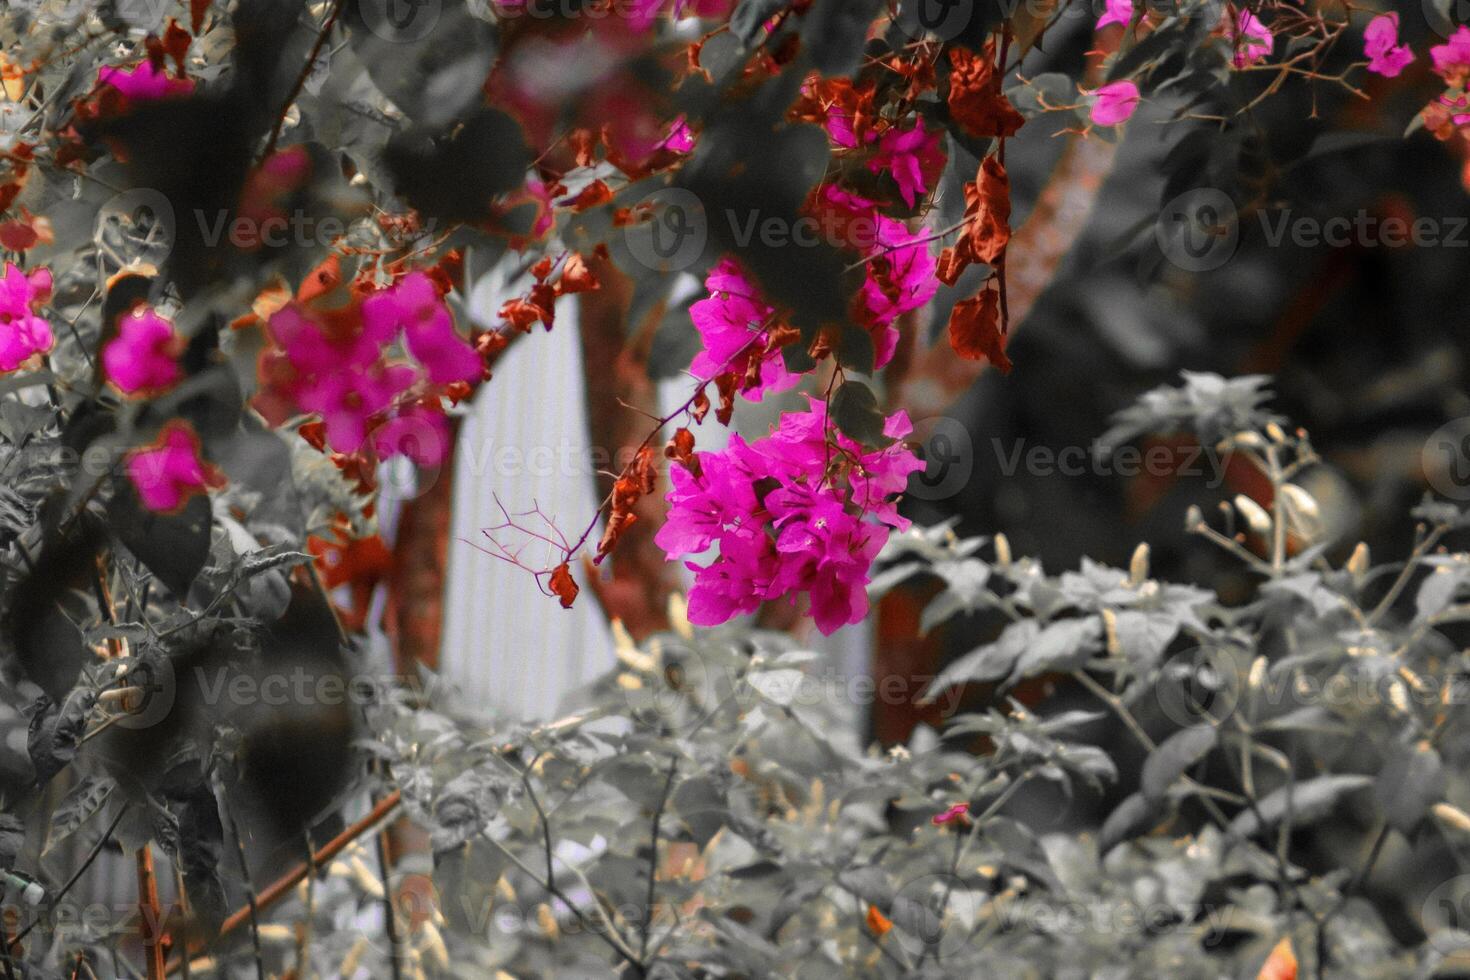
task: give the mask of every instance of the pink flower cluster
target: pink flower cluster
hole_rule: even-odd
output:
[[[1104,11],[1095,24],[1095,30],[1100,30],[1111,24],[1118,24],[1126,27],[1132,22],[1133,14],[1133,0],[1105,0]]]
[[[876,367],[881,368],[893,358],[900,334],[894,323],[901,315],[924,306],[937,291],[936,262],[920,232],[911,232],[903,222],[881,214],[875,203],[829,184],[813,204],[814,217],[836,242],[871,257],[865,266],[867,276],[855,299],[853,315],[873,336]],[[760,401],[765,393],[789,390],[799,379],[785,368],[778,341],[784,322],[734,260],[725,258],[712,269],[705,281],[710,296],[691,305],[690,317],[704,344],[691,365],[691,374],[706,381],[731,372],[740,379],[739,390],[750,401]]]
[[[191,94],[195,84],[191,79],[170,77],[164,69],[146,60],[127,70],[105,65],[98,69],[98,83],[110,87],[132,102],[144,102]]]
[[[945,155],[940,144],[940,132],[926,132],[921,121],[910,129],[890,128],[880,136],[870,132],[869,139],[878,141],[877,152],[867,165],[871,173],[878,174],[886,170],[890,172],[906,205],[913,208],[918,198],[927,192],[926,175],[937,175],[944,165]]]
[[[1274,48],[1274,37],[1271,31],[1255,14],[1248,10],[1241,10],[1229,33],[1230,39],[1234,47],[1232,62],[1235,68],[1243,68],[1261,61],[1271,54]]]
[[[328,311],[320,313],[294,301],[278,311],[269,319],[269,330],[284,353],[285,368],[271,371],[275,381],[306,411],[319,414],[324,421],[326,440],[334,451],[351,454],[363,449],[371,431],[374,449],[383,457],[402,453],[425,465],[441,462],[449,446],[446,419],[440,414],[409,403],[391,419],[382,418],[420,377],[419,369],[409,363],[385,359],[386,348],[402,333],[407,348],[435,385],[478,382],[484,365],[475,349],[456,332],[452,316],[427,275],[414,271],[388,289],[374,293],[361,303],[360,313]]]
[[[881,368],[892,359],[900,335],[894,322],[903,314],[923,307],[938,290],[937,261],[929,252],[924,231],[912,232],[902,221],[881,214],[873,202],[829,183],[823,190],[816,206],[821,221],[842,232],[840,237],[865,257],[866,278],[855,300],[854,318],[872,333],[876,352],[875,366]]]
[[[743,378],[741,391],[750,401],[760,401],[766,391],[777,392],[791,388],[799,377],[787,371],[779,349],[771,344],[771,333],[776,324],[776,310],[760,298],[758,287],[747,278],[733,260],[725,258],[707,276],[705,284],[711,295],[690,305],[690,317],[703,342],[703,348],[692,361],[690,371],[696,377],[708,380],[728,372]]]
[[[897,513],[896,495],[905,487],[909,474],[924,466],[901,441],[879,450],[866,449],[829,426],[825,402],[812,399],[808,413],[784,413],[777,428],[763,438],[747,444],[737,433],[723,452],[698,452],[696,467],[672,467],[668,517],[655,541],[672,559],[703,554],[718,545],[718,553],[707,564],[685,563],[696,577],[689,598],[689,620],[696,625],[718,625],[738,614],[754,612],[763,601],[808,593],[814,622],[824,635],[862,619],[869,608],[866,592],[871,564],[893,529],[905,529],[909,523]],[[886,419],[885,434],[898,440],[912,432],[907,414],[901,411]]]
[[[127,456],[125,468],[144,506],[152,511],[167,512],[178,510],[192,495],[223,482],[218,473],[200,459],[198,438],[186,423],[175,421],[166,425],[156,443],[133,451]]]
[[[102,362],[107,376],[119,389],[128,394],[156,392],[168,388],[178,380],[181,374],[176,358],[183,348],[183,342],[169,321],[147,306],[140,306],[118,318],[118,334],[102,348]]]
[[[1102,86],[1094,92],[1094,99],[1090,112],[1090,119],[1095,125],[1106,126],[1118,125],[1130,118],[1134,113],[1140,101],[1140,91],[1134,82],[1127,80],[1120,80]]]
[[[1396,77],[1408,65],[1414,61],[1414,55],[1407,45],[1399,44],[1399,21],[1396,11],[1374,17],[1364,30],[1364,51],[1369,60],[1368,70],[1386,77]]]
[[[35,313],[36,308],[49,299],[52,287],[52,278],[49,270],[43,267],[27,273],[14,264],[7,262],[0,280],[0,372],[14,371],[35,354],[50,352],[54,343],[54,336],[47,321]]]
[[[1434,71],[1452,85],[1464,85],[1470,75],[1470,28],[1462,25],[1448,39],[1446,44],[1435,46],[1430,49],[1430,54]]]

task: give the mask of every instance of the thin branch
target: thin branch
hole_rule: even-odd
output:
[[[274,152],[287,115],[302,91],[328,38],[345,6],[346,0],[334,0],[333,6],[328,14],[306,59],[274,123],[262,157],[267,158]]]
[[[356,840],[376,827],[393,814],[402,801],[400,790],[394,790],[380,800],[370,812],[314,853],[313,866],[319,866],[329,862]],[[262,912],[287,897],[309,872],[309,865],[303,864],[270,884],[256,896],[256,908]],[[222,939],[234,932],[251,919],[250,908],[240,908],[230,915],[222,925],[217,938]],[[176,960],[166,968],[170,975],[180,969],[180,961]],[[182,951],[182,957],[203,949],[191,947]]]
[[[390,974],[393,980],[401,980],[403,967],[402,940],[398,930],[393,899],[393,888],[390,873],[389,857],[386,838],[386,830],[375,834],[376,851],[384,886],[383,904],[385,921],[385,928],[390,946]]]
[[[246,891],[248,914],[253,952],[258,980],[267,980],[259,931],[259,904],[256,891],[249,870],[243,839],[233,818],[224,807],[220,809],[229,825],[229,831],[234,840],[239,867]]]
[[[648,880],[644,917],[641,927],[640,959],[646,962],[655,904],[660,832],[660,824],[669,799],[679,762],[678,756],[673,754],[659,801],[653,815],[650,839],[650,850]]]
[[[112,820],[82,862],[51,899],[52,906],[60,902],[95,861],[129,808],[128,802],[124,801]],[[19,932],[10,943],[18,945],[43,919],[39,917]]]

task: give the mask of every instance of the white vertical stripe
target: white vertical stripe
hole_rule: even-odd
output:
[[[574,539],[595,515],[598,502],[591,473],[576,305],[558,304],[556,329],[520,338],[499,362],[493,378],[478,394],[462,431],[457,459],[448,564],[441,674],[461,694],[464,707],[516,718],[551,718],[566,695],[608,669],[614,663],[610,631],[595,600],[586,587],[571,611],[540,592],[531,574],[479,551],[474,544],[487,544],[481,530],[503,522],[495,496],[514,514],[540,509],[568,539]],[[554,564],[558,557],[548,545],[528,543],[523,561],[536,569]],[[513,533],[501,533],[502,543],[512,547],[527,540]],[[548,530],[533,516],[520,520],[538,532]]]

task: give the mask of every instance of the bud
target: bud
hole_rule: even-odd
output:
[[[654,658],[640,651],[636,644],[622,623],[620,619],[615,617],[611,623],[614,645],[614,650],[617,660],[630,670],[641,673],[649,673],[655,670],[657,665]]]
[[[291,926],[277,923],[264,923],[257,926],[257,932],[262,941],[272,943],[283,944],[294,943],[296,939],[295,931]]]
[[[1434,804],[1431,808],[1431,812],[1437,820],[1449,828],[1470,834],[1470,815],[1447,803],[1442,802]]]
[[[1406,686],[1403,681],[1395,678],[1387,686],[1388,701],[1398,714],[1405,715],[1410,714],[1410,705]]]
[[[1320,508],[1316,500],[1304,489],[1294,483],[1286,483],[1281,486],[1280,490],[1287,504],[1298,511],[1303,517],[1313,520],[1320,519]]]
[[[537,906],[536,913],[537,922],[544,936],[552,940],[559,938],[559,927],[549,905],[543,903]]]
[[[1354,580],[1360,582],[1369,570],[1370,566],[1370,551],[1366,542],[1359,542],[1352,553],[1345,566],[1346,570],[1353,576]]]
[[[1249,430],[1245,430],[1234,435],[1231,439],[1236,446],[1247,448],[1259,448],[1265,445],[1264,441],[1257,432]]]
[[[1254,500],[1243,494],[1237,494],[1234,498],[1234,505],[1254,533],[1261,535],[1269,535],[1272,530],[1272,521],[1270,515]]]
[[[450,963],[448,950],[444,939],[438,928],[432,922],[426,921],[422,925],[422,949],[441,970],[448,970]]]
[[[1279,489],[1289,522],[1303,538],[1312,539],[1320,537],[1322,532],[1322,524],[1320,506],[1313,496],[1298,485],[1287,483],[1282,485]]]
[[[1205,526],[1206,522],[1201,509],[1198,505],[1190,505],[1185,516],[1185,533],[1195,533]]]
[[[1285,444],[1287,440],[1286,432],[1275,422],[1271,422],[1266,425],[1265,430],[1268,437],[1274,442],[1278,444]]]
[[[1011,550],[1008,539],[1004,533],[998,533],[994,539],[994,545],[997,567],[1004,569],[1010,567],[1012,560]]]
[[[351,977],[356,973],[362,958],[368,947],[368,940],[366,936],[359,936],[342,961],[337,974],[342,977]]]
[[[668,615],[673,629],[685,640],[693,640],[693,630],[688,618],[688,606],[686,598],[681,594],[676,592],[670,595],[668,601]]]
[[[1268,666],[1268,659],[1263,656],[1258,656],[1252,662],[1247,679],[1248,685],[1254,689],[1260,689],[1263,685]]]
[[[1129,575],[1129,583],[1130,587],[1136,588],[1142,585],[1148,579],[1150,567],[1150,549],[1148,543],[1140,543],[1134,551],[1130,562]]]
[[[359,857],[355,855],[348,859],[352,878],[362,892],[375,899],[381,899],[385,894],[382,882],[378,878]]]
[[[1116,613],[1112,608],[1102,608],[1101,616],[1104,626],[1106,641],[1106,650],[1109,656],[1116,657],[1121,656],[1121,646],[1117,631],[1117,618]]]

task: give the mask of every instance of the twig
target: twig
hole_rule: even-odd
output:
[[[165,973],[164,950],[162,942],[162,916],[160,908],[151,844],[145,843],[136,853],[136,862],[139,904],[143,927],[147,930],[144,940],[148,980],[163,980]]]
[[[385,927],[390,947],[390,974],[393,980],[401,980],[402,972],[402,940],[398,931],[393,898],[393,889],[385,830],[375,834],[376,852],[384,887],[383,903]]]
[[[226,811],[224,815],[229,825],[229,831],[235,842],[239,866],[246,890],[248,917],[250,925],[252,946],[258,980],[266,980],[266,975],[259,932],[259,906],[256,892],[250,873],[243,840],[231,815]]]
[[[124,800],[113,819],[93,846],[83,861],[50,900],[53,906],[65,896],[95,861],[128,810],[129,804]],[[11,942],[18,945],[42,920],[38,917],[22,930]],[[5,959],[9,963],[9,956]]]
[[[486,834],[481,837],[503,854],[536,884],[567,907],[582,926],[609,946],[641,977],[647,972],[642,963],[628,946],[613,922],[598,905],[598,912],[606,926],[606,931],[595,928],[581,909],[552,881],[544,881],[521,859],[498,841]]]
[[[1438,542],[1445,531],[1444,526],[1436,526],[1428,531],[1416,545],[1406,562],[1402,571],[1383,598],[1368,616],[1368,626],[1376,625],[1392,607],[1409,583],[1420,561]]]
[[[308,872],[304,882],[304,915],[297,934],[297,975],[308,980],[311,972],[309,955],[311,930],[315,913],[315,883],[318,872],[314,858],[309,830],[304,830],[302,836],[303,851]],[[187,957],[184,968],[187,969]]]
[[[345,5],[345,0],[334,0],[333,5],[317,36],[315,41],[274,123],[262,157],[267,158],[273,153],[290,109],[300,95],[322,49]]]
[[[654,811],[650,837],[650,849],[648,883],[644,917],[641,927],[640,959],[646,961],[654,911],[658,863],[660,827],[662,817],[667,805],[678,766],[679,758],[673,754],[658,805]]]
[[[401,791],[394,790],[380,800],[370,812],[314,853],[312,866],[319,866],[330,861],[361,836],[375,828],[395,811],[401,802]],[[304,863],[270,884],[256,895],[256,908],[262,912],[285,898],[309,874],[309,867]],[[238,909],[227,918],[219,930],[218,938],[222,939],[237,930],[250,919],[251,912],[249,908]],[[172,974],[180,968],[180,961],[176,960],[167,967],[167,973]],[[182,955],[187,956],[202,949],[202,945],[197,949],[192,947],[184,950]]]

